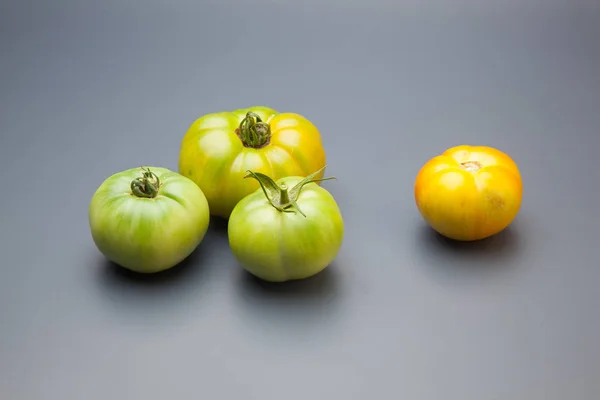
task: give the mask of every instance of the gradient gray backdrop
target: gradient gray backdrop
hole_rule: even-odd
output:
[[[5,1],[0,4],[0,247],[0,398],[4,400],[221,399],[594,400],[600,398],[600,267],[597,238],[600,131],[600,3],[593,1],[316,1],[64,1]],[[95,189],[110,174],[147,163],[176,169],[180,140],[191,122],[204,113],[265,104],[281,111],[295,111],[311,119],[321,131],[328,154],[329,173],[339,179],[324,184],[336,197],[346,219],[346,238],[338,259],[324,274],[306,282],[277,286],[258,284],[241,271],[228,249],[225,224],[214,219],[204,242],[185,265],[159,277],[140,279],[109,266],[90,240],[86,208]],[[519,163],[525,185],[522,212],[506,232],[480,244],[459,246],[442,241],[425,226],[413,202],[413,181],[423,162],[448,147],[465,143],[498,146]]]

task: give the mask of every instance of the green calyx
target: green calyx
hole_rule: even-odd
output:
[[[155,198],[158,194],[161,184],[160,180],[157,175],[148,168],[141,167],[142,171],[142,176],[137,178],[132,181],[130,186],[132,194],[138,197],[143,198]]]
[[[271,134],[270,125],[262,120],[259,115],[253,112],[249,111],[241,122],[236,132],[245,147],[256,148],[262,148],[270,143]]]
[[[290,189],[285,184],[279,185],[271,178],[264,174],[258,172],[248,171],[244,178],[252,177],[258,181],[265,195],[272,206],[279,211],[283,212],[294,213],[298,212],[305,217],[306,217],[297,204],[297,200],[301,191],[306,184],[328,180],[335,179],[335,177],[317,178],[314,177],[326,168],[325,166],[306,177]]]

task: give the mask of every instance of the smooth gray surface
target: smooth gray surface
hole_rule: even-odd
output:
[[[0,109],[2,206],[0,210],[0,398],[8,400],[191,399],[253,399],[570,400],[600,399],[600,264],[598,254],[598,153],[600,146],[600,9],[596,1],[446,2],[273,1],[243,5],[232,2],[14,1],[0,4]],[[257,104],[302,113],[320,128],[328,154],[329,173],[339,178],[324,185],[336,196],[346,220],[346,240],[336,263],[314,280],[283,286],[258,285],[242,272],[228,249],[224,223],[212,220],[209,234],[188,265],[155,279],[139,279],[110,269],[88,235],[87,208],[93,191],[110,174],[146,163],[176,169],[180,139],[194,119],[205,113]],[[492,145],[509,153],[521,167],[525,188],[522,210],[510,230],[482,244],[456,247],[442,242],[423,224],[414,204],[412,186],[417,171],[427,159],[448,147],[464,143]]]

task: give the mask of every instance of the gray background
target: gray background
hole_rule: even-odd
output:
[[[592,400],[600,398],[600,266],[597,250],[600,114],[600,5],[593,1],[349,1],[337,0],[236,2],[230,1],[12,1],[0,4],[1,259],[0,282],[0,398],[8,400],[185,399],[289,399],[534,400]],[[204,242],[185,265],[159,277],[140,279],[108,266],[91,241],[86,210],[94,190],[110,174],[147,163],[176,169],[180,140],[190,124],[201,114],[258,104],[302,113],[320,128],[328,154],[329,174],[339,178],[324,185],[335,195],[346,219],[346,241],[334,265],[313,280],[289,285],[259,285],[239,268],[228,249],[225,224],[214,219]],[[412,186],[418,170],[427,159],[449,147],[464,143],[492,145],[509,153],[521,167],[525,188],[521,212],[509,230],[483,243],[457,246],[439,239],[424,224],[414,205]]]

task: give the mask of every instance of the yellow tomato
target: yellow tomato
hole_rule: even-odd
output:
[[[206,195],[212,215],[228,218],[236,204],[243,198],[259,189],[259,183],[253,179],[243,179],[248,170],[265,174],[276,180],[290,176],[305,176],[326,166],[326,155],[319,131],[313,123],[301,115],[289,112],[281,113],[265,106],[256,106],[251,108],[207,114],[199,118],[190,126],[181,143],[179,159],[179,173],[195,182]],[[322,170],[317,178],[321,178],[324,172]]]
[[[419,211],[427,223],[436,231],[442,235],[455,240],[466,241],[480,240],[498,233],[507,227],[516,216],[520,208],[522,199],[522,182],[519,170],[516,164],[508,155],[497,149],[485,146],[475,146],[461,145],[449,149],[428,161],[421,169],[417,175],[414,187],[415,200]]]

